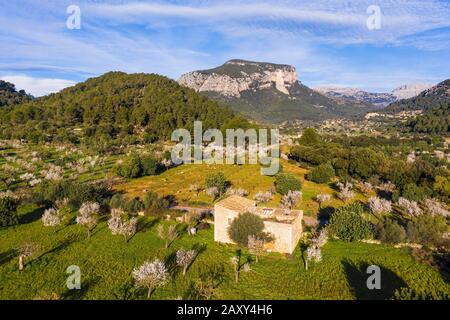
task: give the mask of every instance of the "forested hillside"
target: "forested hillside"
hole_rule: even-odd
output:
[[[409,99],[400,100],[400,101],[393,103],[386,108],[386,112],[395,112],[415,110],[428,110],[433,108],[444,107],[448,107],[450,104],[450,78],[429,89],[423,92],[417,96]]]
[[[5,107],[12,106],[25,102],[29,101],[33,98],[29,95],[23,90],[21,90],[17,91],[14,84],[1,80],[0,81],[0,107]]]
[[[175,128],[192,129],[194,120],[202,120],[204,128],[221,128],[237,121],[240,125],[248,124],[246,120],[238,119],[228,107],[199,95],[193,90],[179,85],[174,81],[162,76],[151,74],[128,74],[120,72],[111,72],[97,78],[93,78],[57,93],[22,104],[9,111],[3,111],[1,115],[1,137],[6,138],[21,138],[36,142],[43,141],[67,141],[76,142],[82,140],[86,143],[95,144],[109,144],[113,139],[119,143],[131,143],[135,140],[149,142],[159,139],[168,139]]]
[[[445,106],[430,109],[428,111],[412,120],[408,123],[408,127],[410,127],[413,132],[433,134],[448,134],[450,131],[450,103]]]

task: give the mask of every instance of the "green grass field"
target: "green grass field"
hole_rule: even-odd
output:
[[[168,223],[145,218],[140,222],[145,226],[126,244],[121,236],[112,236],[105,222],[99,224],[90,239],[86,238],[86,232],[72,222],[56,231],[43,227],[39,218],[42,212],[33,207],[21,207],[22,225],[0,229],[0,299],[26,299],[45,298],[55,293],[64,299],[146,299],[146,293],[135,289],[131,275],[133,268],[157,257],[166,261],[171,273],[171,281],[154,292],[153,299],[189,298],[193,283],[216,263],[224,265],[225,277],[218,287],[214,298],[221,299],[382,299],[390,298],[394,289],[405,286],[420,290],[425,289],[450,293],[449,279],[445,279],[434,268],[416,262],[410,255],[407,249],[398,249],[391,246],[362,243],[346,243],[331,240],[323,249],[323,260],[319,263],[312,263],[306,272],[298,249],[291,258],[274,252],[261,258],[258,264],[252,263],[250,272],[242,273],[240,283],[234,282],[230,259],[238,248],[234,246],[214,243],[212,229],[200,231],[196,236],[182,235],[165,251],[163,241],[156,236],[156,223]],[[202,245],[204,249],[190,267],[185,278],[173,264],[173,253],[180,248],[190,249]],[[11,249],[30,241],[40,245],[39,253],[22,271],[18,270],[17,258]],[[382,269],[382,289],[374,292],[366,289],[365,266],[377,263]],[[81,268],[82,290],[66,290],[66,268],[74,264]],[[244,251],[242,260],[248,257]]]

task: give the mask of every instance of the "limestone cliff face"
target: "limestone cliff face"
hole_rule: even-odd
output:
[[[256,91],[274,87],[282,93],[289,95],[289,91],[293,85],[297,82],[297,72],[293,66],[253,62],[241,60],[230,60],[220,67],[213,69],[201,71],[195,71],[182,75],[178,81],[182,85],[192,88],[198,92],[216,92],[224,96],[229,97],[239,98],[242,92],[249,90]]]

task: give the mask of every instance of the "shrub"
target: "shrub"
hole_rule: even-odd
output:
[[[262,219],[258,216],[254,214],[250,213],[243,213],[233,220],[230,226],[229,225],[228,233],[231,239],[239,245],[245,247],[247,246],[249,236],[253,236],[258,235],[262,233],[264,228],[264,223]]]
[[[436,292],[430,291],[426,289],[422,291],[417,291],[408,287],[403,287],[396,290],[393,295],[392,299],[395,300],[449,300],[450,298],[449,294],[445,292]]]
[[[157,175],[161,170],[161,166],[158,160],[154,158],[151,156],[143,156],[138,160],[140,160],[140,164],[142,172],[142,175]]]
[[[395,244],[405,242],[407,236],[404,228],[396,222],[391,220],[386,220],[377,225],[377,238],[381,241],[387,243],[391,243]]]
[[[335,172],[333,167],[330,163],[326,163],[318,166],[313,169],[307,176],[307,178],[311,181],[318,183],[328,183],[332,179],[335,174]]]
[[[330,220],[327,227],[329,235],[338,237],[340,239],[346,241],[357,241],[370,238],[372,235],[372,225],[363,218],[364,210],[362,205],[356,203],[338,208],[331,216]]]
[[[222,172],[218,172],[216,173],[212,173],[210,174],[206,177],[205,182],[206,188],[217,188],[220,195],[224,194],[229,185],[229,181],[228,181],[225,176]]]
[[[139,198],[136,198],[130,199],[124,196],[119,194],[115,194],[111,199],[109,203],[110,207],[113,208],[120,208],[124,210],[129,213],[136,213],[144,209],[144,205],[142,201],[141,202]]]
[[[276,191],[281,194],[284,195],[288,194],[289,191],[300,191],[302,187],[301,181],[293,175],[288,173],[281,173],[276,175],[276,179],[275,183],[276,187]]]
[[[140,160],[137,156],[132,156],[127,158],[117,167],[117,174],[122,177],[127,178],[136,178],[142,176],[142,169],[141,165]]]
[[[159,197],[157,193],[151,191],[146,193],[144,197],[143,203],[147,213],[154,212],[154,211],[158,212],[162,210],[167,209],[173,204],[173,198],[172,200],[170,196],[163,197]]]
[[[19,219],[17,213],[18,200],[11,196],[0,196],[0,227],[3,227],[15,225],[19,223]]]
[[[402,196],[407,199],[411,201],[415,201],[418,202],[423,201],[428,195],[429,197],[429,191],[413,183],[412,183],[405,185],[402,191]]]
[[[443,235],[447,230],[446,219],[441,216],[436,216],[422,215],[407,223],[407,234],[410,241],[421,244],[426,245],[438,246],[443,244],[444,240]]]

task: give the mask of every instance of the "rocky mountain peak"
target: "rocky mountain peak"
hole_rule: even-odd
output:
[[[239,98],[242,92],[249,90],[255,91],[273,88],[284,94],[289,95],[289,91],[293,85],[297,82],[297,73],[294,67],[287,65],[233,59],[228,61],[219,67],[207,70],[195,71],[182,75],[178,81],[181,84],[192,88],[198,92],[215,92],[227,97],[232,97]]]

